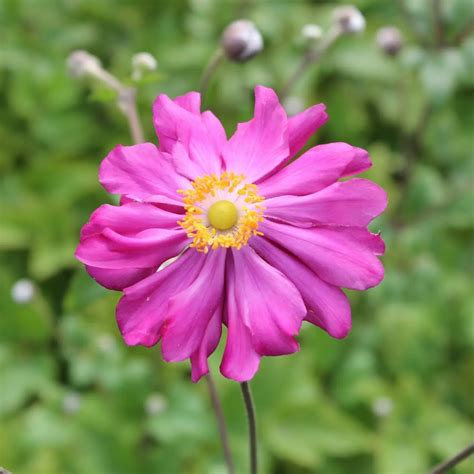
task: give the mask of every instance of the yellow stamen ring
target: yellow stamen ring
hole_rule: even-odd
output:
[[[259,224],[263,219],[263,208],[260,203],[265,199],[258,195],[257,185],[251,184],[243,184],[246,177],[229,172],[225,172],[220,175],[210,175],[196,178],[191,184],[191,189],[177,191],[183,196],[183,201],[186,212],[185,217],[178,223],[193,241],[190,246],[207,253],[210,248],[214,250],[220,247],[228,248],[233,247],[239,249],[247,243],[252,235],[264,235],[257,230]],[[219,199],[220,195],[228,196],[230,199]],[[216,202],[211,202],[214,197]]]

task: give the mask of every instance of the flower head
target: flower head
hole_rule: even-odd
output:
[[[342,33],[349,34],[361,33],[365,30],[366,22],[364,17],[360,11],[356,7],[351,5],[344,6],[338,7],[334,10],[333,15],[335,23],[338,25]]]
[[[337,339],[346,336],[351,327],[350,306],[341,287],[363,290],[377,285],[383,279],[383,268],[378,258],[385,250],[380,235],[370,233],[366,227],[386,207],[386,195],[380,187],[365,179],[337,180],[366,170],[371,164],[366,151],[344,143],[333,143],[313,147],[294,160],[313,133],[328,119],[322,103],[289,118],[272,89],[258,86],[256,90],[255,115],[250,121],[239,125],[229,140],[219,120],[210,111],[200,112],[200,95],[192,92],[173,100],[161,94],[154,104],[154,122],[160,145],[145,143],[133,146],[116,146],[100,166],[99,180],[108,192],[122,195],[120,206],[104,205],[94,212],[82,231],[76,255],[93,278],[103,286],[124,292],[116,310],[118,325],[127,344],[151,346],[161,341],[164,360],[170,361],[191,360],[194,382],[208,372],[207,360],[220,342],[222,326],[227,326],[227,338],[221,369],[224,376],[240,381],[250,380],[257,371],[261,357],[294,353],[299,347],[295,339],[304,320],[319,326]]]
[[[263,39],[261,33],[253,22],[249,20],[236,20],[227,26],[223,32],[221,38],[221,45],[227,57],[233,61],[242,62],[249,60],[262,51],[263,47]]]
[[[379,48],[385,53],[390,56],[395,56],[399,53],[403,46],[403,39],[400,31],[398,28],[389,26],[378,29],[376,37],[376,42]]]

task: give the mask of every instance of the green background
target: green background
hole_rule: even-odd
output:
[[[298,1],[0,0],[0,465],[18,474],[225,473],[225,468],[205,383],[191,384],[188,363],[165,365],[158,349],[129,348],[122,343],[113,317],[118,294],[96,286],[73,256],[80,228],[99,204],[114,201],[97,183],[97,169],[102,158],[117,143],[130,144],[128,126],[116,107],[114,96],[106,88],[68,77],[65,65],[69,52],[82,47],[100,57],[105,66],[124,81],[130,81],[130,57],[138,51],[150,51],[158,59],[159,69],[139,83],[139,106],[149,140],[153,140],[151,101],[161,91],[174,96],[197,88],[203,68],[216,47],[221,30],[232,20],[243,16],[256,21],[266,41],[263,53],[246,64],[222,63],[203,102],[221,118],[228,132],[251,115],[253,85],[260,83],[280,90],[305,51],[299,31],[308,21],[328,28],[335,2]],[[385,281],[378,287],[365,293],[350,292],[354,327],[347,340],[335,340],[306,323],[300,335],[301,351],[294,356],[264,359],[252,385],[258,413],[261,472],[284,474],[328,473],[420,474],[465,447],[473,438],[474,355],[472,266],[473,258],[474,39],[460,33],[474,13],[471,1],[441,1],[443,28],[441,41],[436,41],[432,0],[406,1],[408,12],[401,11],[398,1],[362,0],[356,3],[367,18],[367,30],[361,35],[341,38],[317,66],[313,66],[293,90],[292,106],[326,102],[331,120],[311,142],[345,141],[369,149],[375,166],[365,174],[388,190],[390,202],[387,212],[372,225],[373,230],[381,229],[387,245]],[[238,384],[222,378],[217,369],[222,346],[210,361],[223,403],[238,473],[248,472],[246,423]],[[396,24],[405,36],[405,47],[396,59],[382,55],[374,41],[378,27]],[[21,278],[31,278],[37,290],[31,302],[22,304],[12,301],[11,287]],[[460,464],[457,473],[474,472],[472,461]]]

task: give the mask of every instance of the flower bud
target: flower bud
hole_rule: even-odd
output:
[[[76,50],[69,55],[67,59],[67,65],[69,73],[73,77],[83,77],[87,75],[92,74],[98,69],[101,68],[101,63],[99,59],[95,56],[83,50]]]
[[[403,44],[403,40],[400,31],[396,27],[392,27],[384,27],[379,29],[376,36],[376,40],[377,44],[381,50],[385,53],[390,56],[396,56],[402,48]]]
[[[32,299],[35,292],[35,288],[31,280],[27,279],[20,279],[12,286],[11,291],[11,296],[14,302],[20,304],[24,304],[29,303]]]
[[[249,60],[260,52],[263,48],[263,39],[260,32],[252,21],[248,20],[237,20],[228,25],[223,32],[221,38],[221,45],[227,57],[233,61],[242,62]]]
[[[355,7],[350,5],[348,6],[342,6],[335,9],[333,13],[334,22],[338,25],[342,33],[349,34],[359,33],[364,31],[366,23],[363,14]]]
[[[167,406],[167,401],[161,394],[157,393],[153,393],[148,396],[145,402],[145,412],[149,415],[155,415],[165,410]]]
[[[313,24],[305,24],[301,30],[301,34],[305,40],[310,41],[316,41],[320,39],[322,37],[323,33],[322,29],[319,25]]]
[[[141,52],[136,54],[132,58],[132,64],[133,70],[132,77],[134,80],[138,80],[142,77],[144,73],[156,70],[158,66],[157,60],[155,58],[152,54],[145,52]]]
[[[381,417],[385,417],[391,414],[393,410],[393,402],[390,398],[386,397],[380,397],[375,400],[372,405],[372,411],[376,416]]]
[[[288,115],[294,115],[303,111],[305,107],[305,105],[304,100],[297,96],[289,96],[284,99],[283,100],[283,105]]]
[[[62,407],[64,412],[71,415],[75,413],[80,409],[81,403],[81,397],[78,393],[74,392],[71,392],[65,396],[63,400]]]

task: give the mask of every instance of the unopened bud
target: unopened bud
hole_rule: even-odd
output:
[[[260,32],[252,21],[246,20],[237,20],[228,25],[221,35],[221,45],[227,57],[232,60],[240,62],[243,62],[250,59],[259,53],[263,48],[263,39]]]
[[[296,96],[287,96],[283,101],[283,105],[288,115],[294,115],[304,110],[305,103],[304,102],[300,97]]]
[[[29,303],[32,299],[35,293],[35,289],[34,285],[31,280],[27,279],[20,279],[12,286],[11,291],[11,296],[14,302],[20,304],[24,304]]]
[[[154,394],[149,395],[145,402],[145,412],[149,415],[155,415],[165,410],[167,406],[167,401],[161,394],[157,393],[152,393]]]
[[[73,414],[77,412],[80,408],[81,402],[81,397],[78,393],[74,392],[70,392],[72,393],[67,394],[63,400],[62,407],[64,412],[68,414]]]
[[[334,21],[339,27],[343,33],[349,34],[358,33],[364,31],[366,23],[364,17],[360,11],[355,7],[350,5],[348,6],[342,6],[335,9],[333,13]]]
[[[83,50],[76,50],[69,55],[67,59],[67,64],[68,70],[71,76],[76,77],[83,77],[87,75],[92,74],[98,69],[101,68],[101,63],[99,59],[95,56]]]
[[[323,33],[322,29],[319,25],[313,24],[305,24],[301,30],[301,34],[305,40],[310,41],[316,41],[320,39],[322,37]]]
[[[132,77],[134,80],[138,80],[142,77],[144,73],[156,70],[158,66],[157,61],[153,55],[147,52],[142,52],[135,54],[132,58],[132,64],[133,70]]]
[[[381,50],[385,53],[390,56],[396,56],[399,52],[403,45],[403,41],[402,36],[397,27],[384,27],[379,29],[377,33],[376,40],[377,44]]]
[[[393,402],[390,398],[386,397],[380,397],[375,400],[372,405],[372,411],[376,416],[381,417],[385,417],[391,414],[393,410]]]

